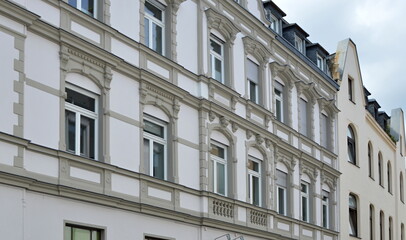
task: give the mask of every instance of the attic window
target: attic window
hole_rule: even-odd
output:
[[[301,38],[296,35],[295,36],[295,47],[299,52],[304,53],[303,42],[303,40]]]
[[[323,71],[324,71],[324,59],[319,55],[317,55],[317,67]]]
[[[279,22],[277,18],[275,17],[270,13],[269,14],[268,18],[271,24],[270,23],[270,28],[275,31],[275,32],[279,34]]]

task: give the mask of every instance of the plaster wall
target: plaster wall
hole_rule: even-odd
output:
[[[118,1],[110,1],[110,22],[112,27],[116,29],[121,33],[138,42],[140,41],[140,24],[128,24],[131,23],[138,23],[140,20],[140,7],[141,1],[123,0]]]

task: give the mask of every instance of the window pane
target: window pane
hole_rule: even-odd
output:
[[[254,176],[253,178],[252,176],[252,190],[253,204],[258,206],[260,201],[259,192],[260,191],[259,187],[260,183],[259,182],[259,178]]]
[[[70,0],[68,1],[69,5],[70,5],[74,7],[77,7],[77,0]]]
[[[327,228],[328,227],[327,223],[328,219],[328,206],[323,204],[323,208],[322,212],[323,210],[323,214],[322,218],[324,219],[322,219],[323,223],[323,227]]]
[[[159,137],[164,138],[164,127],[151,122],[146,120],[144,120],[145,127],[144,130],[145,131],[149,133]]]
[[[276,118],[278,121],[282,121],[282,105],[281,101],[277,100],[276,101]]]
[[[213,51],[219,55],[222,56],[222,45],[220,45],[220,44],[216,42],[211,39],[210,42],[210,46],[212,51]]]
[[[67,102],[94,112],[95,110],[95,99],[77,92],[66,88],[67,98],[65,101]]]
[[[160,179],[164,179],[165,178],[164,173],[164,145],[160,144],[154,142],[153,147],[153,176]]]
[[[75,147],[76,142],[75,139],[75,134],[76,130],[75,119],[76,115],[73,112],[66,110],[65,113],[66,135],[66,141],[67,151],[71,151],[71,152],[75,153],[76,148]]]
[[[217,174],[216,178],[217,182],[217,193],[224,195],[225,195],[225,182],[226,184],[225,175],[225,165],[217,162]]]
[[[91,238],[91,234],[90,230],[86,229],[76,228],[72,228],[72,239],[75,240],[92,240]]]
[[[162,27],[159,26],[153,23],[153,43],[153,50],[160,54],[163,54],[163,47],[162,49],[163,43],[163,31]]]
[[[308,219],[308,202],[307,204],[308,199],[306,197],[302,197],[302,219],[303,221],[307,221]]]
[[[251,171],[259,172],[259,163],[255,162],[256,161],[249,160],[248,163],[248,169],[253,170]]]
[[[257,84],[251,81],[249,81],[249,86],[250,96],[250,100],[254,102],[257,102]]]
[[[285,189],[281,188],[278,188],[278,213],[284,215],[285,215]]]
[[[281,171],[277,170],[276,173],[277,180],[276,181],[277,185],[285,187],[287,187],[287,174]]]
[[[156,7],[148,2],[145,2],[145,13],[153,17],[154,17],[159,20],[162,21],[162,15],[163,15],[161,10]]]
[[[80,154],[85,157],[94,158],[94,153],[95,149],[94,148],[95,144],[94,127],[94,119],[86,118],[88,117],[81,116],[80,135]]]
[[[327,140],[328,128],[328,117],[323,114],[322,113],[321,122],[321,144],[322,146],[327,148],[328,138]]]
[[[211,149],[210,153],[215,156],[219,157],[223,159],[225,159],[225,153],[224,148],[222,148],[216,145],[212,144],[211,145]]]
[[[94,15],[94,0],[82,0],[81,3],[82,7],[81,5],[81,10],[86,13],[92,16]]]
[[[222,82],[222,63],[219,59],[215,58],[214,59],[214,78],[219,81]]]

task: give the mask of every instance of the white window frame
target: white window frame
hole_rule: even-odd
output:
[[[80,148],[81,140],[80,132],[81,116],[83,116],[94,120],[94,159],[97,160],[98,158],[98,125],[99,127],[98,118],[98,96],[95,94],[70,84],[66,86],[66,88],[86,96],[94,99],[95,103],[94,102],[95,111],[93,112],[90,110],[86,109],[65,101],[65,111],[67,110],[75,114],[75,150],[74,154],[77,155],[91,158],[88,156],[80,154],[81,149]],[[68,136],[65,136],[66,141]],[[67,149],[68,152],[72,152],[71,151]]]
[[[94,13],[92,14],[86,9],[84,9],[80,6],[82,6],[82,1],[87,1],[85,0],[76,0],[76,6],[70,4],[68,0],[68,4],[71,5],[71,6],[76,8],[86,14],[95,18],[99,15],[97,15],[98,13],[98,0],[94,0],[93,9],[94,7]]]
[[[277,184],[276,190],[277,195],[276,202],[276,209],[279,215],[280,214],[284,216],[286,216],[288,215],[287,210],[288,212],[287,199],[287,186],[284,186]],[[279,199],[280,201],[280,190],[282,190],[283,194],[283,203],[284,209],[283,207],[283,212],[282,214],[280,210],[281,205]],[[287,184],[288,180],[288,178],[287,180],[288,174],[280,170],[276,170],[276,171],[280,171],[281,173],[286,174],[286,178],[285,180]]]
[[[212,170],[213,178],[212,176],[213,182],[213,192],[220,195],[227,196],[228,190],[228,157],[227,153],[228,149],[227,146],[217,142],[213,141],[211,141],[211,145],[214,145],[218,147],[218,148],[222,148],[224,152],[224,159],[218,156],[211,154],[210,153],[211,162],[212,160],[213,172]],[[225,170],[224,174],[225,182],[224,190],[224,194],[218,192],[217,185],[217,180],[218,182],[217,175],[217,163],[225,165],[224,166],[224,170]]]
[[[271,29],[272,29],[277,33],[279,34],[280,33],[279,28],[279,19],[278,19],[270,13],[269,14],[269,20],[271,23],[270,25]]]
[[[303,43],[303,39],[302,39],[295,34],[295,38],[294,40],[295,44],[295,48],[300,52],[304,54],[303,48],[304,49]]]
[[[148,31],[149,37],[148,35],[149,42],[145,42],[145,43],[149,48],[154,50],[155,51],[157,50],[153,48],[154,39],[153,38],[153,24],[154,24],[162,28],[162,53],[157,52],[162,55],[165,55],[165,41],[166,41],[165,37],[166,33],[165,24],[165,14],[166,14],[164,6],[158,6],[161,4],[155,3],[155,1],[148,0],[144,2],[147,3],[147,2],[155,7],[161,11],[162,15],[162,20],[160,20],[148,14],[147,11],[144,11],[144,18],[145,18],[149,20],[149,22],[148,26],[144,26],[144,29],[148,27]],[[145,3],[144,5],[144,10],[145,8]],[[145,29],[144,32],[145,34]]]
[[[275,117],[278,119],[277,105],[279,101],[280,105],[280,117],[279,121],[282,122],[284,122],[284,113],[285,115],[284,106],[284,88],[283,84],[278,83],[280,82],[275,82],[274,92],[275,96]],[[276,91],[277,91],[281,94],[278,95]]]
[[[149,172],[148,174],[153,177],[155,177],[153,171],[154,158],[153,151],[153,146],[155,142],[164,146],[164,179],[162,180],[167,180],[167,164],[167,125],[148,116],[144,116],[144,121],[147,121],[152,123],[161,127],[163,127],[163,133],[164,137],[160,137],[145,131],[143,133],[143,147],[144,145],[144,139],[148,139],[149,141],[149,157],[148,161],[149,167]]]
[[[254,184],[253,178],[258,178],[258,201],[258,205],[256,206],[262,206],[262,173],[261,175],[262,167],[262,161],[251,156],[249,156],[247,161],[251,161],[258,164],[258,172],[255,171],[248,168],[248,177],[249,195],[250,203],[255,205],[254,202],[253,189],[254,187],[253,182]]]
[[[323,227],[328,229],[330,226],[330,194],[328,191],[322,190],[322,225]],[[323,220],[325,219],[326,221]]]
[[[323,71],[324,71],[324,58],[317,54],[317,67]]]
[[[310,220],[310,184],[304,181],[301,181],[301,217],[302,221],[309,222]],[[304,216],[303,216],[303,211],[306,211],[308,215]],[[306,187],[306,191],[304,191],[304,186]],[[305,200],[305,204],[303,203]]]
[[[86,230],[90,232],[91,238],[93,240],[99,240],[104,239],[104,229],[95,228],[90,226],[85,226],[74,224],[66,223],[64,227],[64,240],[68,240],[75,239],[71,234],[73,229],[79,229]],[[94,237],[94,233],[97,233],[96,237],[95,235]],[[69,234],[69,230],[71,231]]]
[[[210,58],[211,74],[212,78],[224,84],[224,75],[225,77],[224,70],[224,42],[217,40],[217,38],[213,36],[211,36],[210,39]],[[216,79],[215,76],[215,61],[216,59],[220,61],[221,63],[221,79]],[[211,47],[211,40],[221,46],[221,55],[214,51]]]

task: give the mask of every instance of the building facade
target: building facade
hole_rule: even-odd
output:
[[[342,194],[339,179],[345,163],[338,157],[346,146],[341,146],[339,106],[342,83],[331,75],[329,54],[322,46],[307,39],[308,35],[300,26],[283,20],[285,13],[271,1],[249,0],[142,0],[138,1],[78,0],[0,0],[1,83],[0,124],[0,229],[5,239],[143,239],[147,240],[220,239],[339,239],[345,216],[343,197],[348,203],[348,193]],[[384,157],[393,160],[393,194],[397,188],[395,177],[401,167],[402,154],[390,156],[390,150],[385,150]],[[403,114],[397,111],[398,116],[395,139],[403,139]],[[391,215],[393,223],[404,217],[387,210],[385,220]],[[402,149],[392,142],[385,142],[387,149]],[[356,190],[351,190],[358,199],[364,199]],[[403,206],[389,195],[399,209]],[[381,133],[374,144],[381,144]],[[384,205],[377,202],[374,206],[378,209]]]
[[[379,103],[374,99],[367,97],[372,94],[364,87],[360,70],[356,46],[351,40],[347,39],[339,42],[334,59],[333,76],[340,84],[340,90],[338,94],[337,104],[340,110],[338,115],[339,143],[340,181],[340,234],[342,239],[396,239],[405,240],[404,226],[406,219],[406,210],[404,200],[405,151],[404,138],[404,115],[401,109],[392,109],[390,118],[385,112],[379,110]]]

